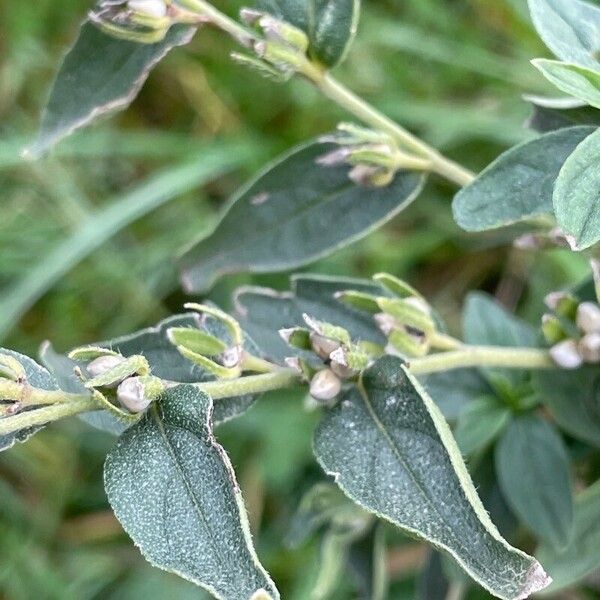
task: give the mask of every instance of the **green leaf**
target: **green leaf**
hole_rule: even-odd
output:
[[[413,535],[423,538],[453,556],[465,571],[495,595],[508,600],[524,598],[547,585],[545,573],[537,561],[511,546],[500,536],[480,501],[448,427],[437,407],[397,357],[386,356],[364,372],[358,389],[351,389],[342,398],[338,405],[327,413],[316,431],[314,446],[317,458],[327,473],[333,476],[344,492],[362,507],[391,522]]]
[[[360,0],[259,0],[258,6],[264,10],[292,24],[306,32],[310,41],[309,53],[314,58],[328,67],[333,67],[343,60],[356,34],[360,10]]]
[[[463,318],[464,341],[472,345],[483,345],[509,347],[534,347],[539,346],[536,331],[530,325],[510,313],[493,298],[485,293],[473,292],[468,295],[465,304]],[[524,379],[525,372],[517,370],[499,369],[483,369],[481,370],[492,384],[497,384],[500,378],[509,385],[515,386]]]
[[[318,259],[364,236],[390,219],[414,200],[422,188],[424,180],[423,176],[405,172],[399,173],[388,187],[359,187],[349,180],[347,166],[323,166],[316,163],[317,159],[338,146],[332,144],[315,142],[295,149],[269,166],[253,181],[236,195],[215,231],[190,249],[181,259],[183,285],[188,292],[205,292],[222,275],[247,271],[258,273],[282,271],[297,267]]]
[[[566,98],[555,99],[532,96],[525,96],[524,98],[532,103],[532,114],[527,121],[526,126],[540,133],[544,133],[578,125],[587,125],[600,126],[600,114],[597,110],[576,99]]]
[[[555,370],[534,374],[533,382],[543,404],[548,407],[554,419],[562,429],[574,437],[600,448],[600,375],[596,366],[589,366],[575,371]]]
[[[598,23],[600,23],[600,8],[589,3],[578,0],[529,0],[530,13],[536,29],[550,50],[561,60],[598,70],[600,66],[598,51]]]
[[[531,414],[517,418],[509,424],[496,447],[496,470],[500,487],[507,502],[518,517],[538,538],[557,547],[564,547],[568,542],[572,533],[573,521],[572,495],[569,471],[569,460],[561,437],[551,425],[543,419]]]
[[[574,507],[574,525],[570,543],[564,548],[558,549],[548,544],[541,544],[536,554],[554,580],[547,592],[552,593],[575,584],[600,567],[600,480],[576,497]]]
[[[385,525],[380,522],[375,524],[364,538],[356,542],[350,547],[348,559],[349,570],[357,581],[360,597],[372,600],[386,600],[388,596],[388,577],[387,556],[385,534]]]
[[[349,307],[335,298],[336,292],[350,289],[380,295],[386,294],[381,287],[367,280],[316,275],[294,275],[291,279],[291,292],[279,293],[268,289],[251,287],[241,288],[236,294],[235,303],[238,317],[243,327],[257,344],[264,355],[276,362],[283,363],[285,358],[294,355],[295,351],[284,342],[278,333],[279,329],[305,325],[303,314],[305,313],[318,320],[333,323],[347,330],[353,339],[385,345],[385,338],[376,326],[372,316],[364,312]]]
[[[584,101],[588,104],[600,109],[600,72],[576,65],[553,60],[541,59],[536,59],[531,62],[547,79],[562,91]]]
[[[554,183],[563,164],[579,143],[595,130],[590,127],[573,127],[548,133],[519,145],[505,152],[485,169],[474,182],[461,190],[455,197],[453,203],[453,211],[456,222],[466,231],[482,231],[504,226],[540,215],[552,214],[552,193]]]
[[[16,352],[2,348],[0,348],[0,355],[5,355],[17,360],[23,367],[25,371],[27,383],[33,387],[45,390],[58,390],[59,386],[55,378],[45,369],[32,359],[26,356]],[[33,427],[9,434],[5,435],[0,435],[0,451],[6,450],[12,447],[16,442],[25,442],[33,435],[44,428],[43,427]]]
[[[203,587],[215,596],[224,600],[250,599],[257,590],[264,589],[275,598],[279,596],[270,578],[259,562],[253,547],[244,506],[231,464],[224,450],[213,437],[211,426],[212,399],[190,385],[180,385],[165,392],[153,408],[142,420],[123,434],[107,457],[105,465],[105,485],[109,501],[119,521],[149,562],[155,566],[174,573]]]
[[[484,397],[476,400],[466,405],[459,415],[455,435],[456,440],[461,451],[465,455],[469,455],[486,447],[498,436],[510,421],[511,413],[509,409],[493,397]]]
[[[188,26],[173,26],[162,41],[155,44],[141,44],[111,37],[89,22],[84,22],[76,42],[66,55],[54,82],[44,114],[36,143],[26,151],[30,157],[39,157],[64,137],[109,113],[125,108],[133,101],[152,69],[172,48],[186,44],[192,39],[196,29]]]
[[[553,195],[554,209],[558,224],[565,232],[575,239],[570,242],[573,249],[581,250],[591,246],[600,240],[600,130],[597,131],[580,143],[564,164],[557,178]]]

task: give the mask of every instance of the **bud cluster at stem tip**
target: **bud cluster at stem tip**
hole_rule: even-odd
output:
[[[569,369],[575,369],[585,364],[600,364],[600,269],[597,261],[592,261],[592,268],[596,290],[596,301],[580,301],[574,294],[567,292],[552,292],[545,297],[545,305],[552,311],[543,315],[542,320],[542,331],[546,340],[551,346],[550,353],[555,363],[562,368]]]

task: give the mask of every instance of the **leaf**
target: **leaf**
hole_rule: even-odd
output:
[[[243,327],[257,344],[264,355],[274,361],[282,364],[285,358],[300,353],[291,348],[283,341],[278,333],[279,329],[306,325],[302,316],[305,312],[318,320],[333,323],[347,330],[353,339],[385,345],[385,338],[376,326],[372,316],[366,313],[349,307],[335,298],[334,293],[350,289],[385,296],[385,292],[379,285],[367,280],[306,274],[291,276],[291,292],[279,293],[269,289],[250,287],[240,288],[236,294],[235,301],[237,315]]]
[[[534,374],[533,383],[544,405],[548,407],[554,419],[561,428],[574,437],[600,448],[600,375],[596,366],[589,366],[575,371],[555,370]]]
[[[483,397],[471,402],[465,406],[459,415],[455,435],[456,440],[461,451],[465,455],[469,455],[486,447],[497,437],[510,421],[511,413],[509,409],[493,397]]]
[[[559,58],[564,61],[598,70],[600,66],[598,51],[598,23],[600,23],[600,8],[589,3],[578,0],[529,0],[529,9],[536,29],[550,50]]]
[[[578,125],[589,125],[600,126],[600,115],[597,110],[578,100],[568,98],[564,105],[559,104],[547,103],[546,100],[554,100],[532,96],[526,96],[525,99],[531,102],[533,110],[531,115],[525,124],[530,128],[540,133],[544,133]]]
[[[258,6],[264,10],[294,25],[307,33],[310,43],[309,52],[311,56],[328,67],[333,67],[343,60],[356,34],[360,11],[360,0],[259,0]]]
[[[562,62],[544,59],[536,59],[531,62],[547,79],[562,91],[584,101],[588,104],[600,109],[600,72],[576,65]],[[598,67],[600,70],[600,63]]]
[[[228,209],[214,232],[187,251],[181,260],[182,282],[187,292],[205,292],[222,275],[247,271],[261,273],[281,271],[297,267],[318,259],[364,236],[390,219],[413,201],[422,188],[424,180],[422,176],[406,172],[399,173],[388,187],[359,187],[349,180],[347,166],[323,166],[316,164],[317,159],[338,146],[332,144],[315,142],[295,149],[269,166],[234,197]]]
[[[557,178],[553,195],[554,209],[558,224],[565,232],[575,239],[570,242],[573,249],[581,250],[591,246],[600,240],[600,130],[597,131],[580,143],[564,164]]]
[[[463,321],[464,339],[467,344],[509,347],[536,347],[538,343],[537,335],[534,329],[528,324],[510,313],[489,295],[478,292],[472,292],[467,297],[464,308]],[[492,384],[498,384],[500,379],[512,386],[516,385],[524,379],[525,372],[513,369],[483,369],[481,370]]]
[[[590,127],[573,127],[548,133],[519,145],[502,154],[479,175],[474,182],[461,190],[455,197],[453,203],[453,211],[456,222],[466,231],[481,231],[500,227],[537,216],[552,213],[552,192],[554,183],[563,164],[579,143],[595,130]]]
[[[549,423],[532,414],[517,417],[509,424],[496,447],[496,470],[500,487],[507,502],[518,517],[538,538],[557,547],[564,547],[568,542],[572,533],[573,519],[572,494],[569,471],[569,460],[561,437]]]
[[[13,351],[2,348],[0,348],[0,355],[6,355],[19,361],[25,370],[27,383],[33,387],[45,390],[58,390],[59,387],[55,378],[45,369],[29,357]],[[20,431],[5,435],[0,435],[0,451],[6,450],[12,447],[16,442],[25,442],[33,435],[42,429],[43,426],[24,429]]]
[[[163,41],[155,44],[141,44],[112,37],[99,30],[97,26],[85,21],[81,28],[76,42],[65,57],[54,82],[42,119],[40,130],[36,141],[27,151],[28,156],[35,158],[43,154],[64,137],[105,115],[127,107],[135,98],[154,66],[174,47],[188,44],[197,29],[187,26],[175,26],[170,29]]]
[[[360,598],[367,598],[371,600],[385,600],[388,596],[388,577],[387,556],[385,536],[385,528],[383,523],[376,523],[364,538],[356,542],[349,548],[348,565],[351,574],[357,581]]]
[[[570,543],[564,548],[558,549],[548,544],[541,544],[536,554],[555,581],[545,591],[552,593],[575,584],[600,567],[600,481],[594,484],[576,497],[574,507],[574,525]]]
[[[503,599],[522,599],[547,585],[548,581],[542,568],[535,560],[511,546],[500,536],[480,501],[447,425],[438,409],[397,357],[388,356],[379,360],[363,374],[358,389],[353,388],[344,395],[338,405],[327,413],[316,431],[314,445],[317,459],[328,474],[332,475],[345,493],[362,507],[448,552],[471,576],[492,593]]]
[[[253,547],[244,506],[231,464],[224,450],[216,441],[211,430],[212,399],[190,385],[180,385],[165,392],[159,399],[158,404],[124,434],[107,456],[105,467],[105,485],[109,501],[119,521],[149,562],[155,566],[174,573],[201,586],[218,598],[225,600],[249,599],[260,589],[267,590],[275,599],[279,596],[269,576],[259,562]]]

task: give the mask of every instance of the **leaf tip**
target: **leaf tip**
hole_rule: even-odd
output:
[[[524,600],[528,598],[533,594],[542,590],[551,584],[553,580],[545,571],[542,566],[538,561],[534,561],[527,573],[524,584],[515,600]]]

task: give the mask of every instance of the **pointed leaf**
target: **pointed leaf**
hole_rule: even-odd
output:
[[[507,407],[500,404],[495,397],[483,397],[467,404],[459,415],[455,435],[456,440],[461,451],[465,456],[486,448],[498,436],[510,420],[511,412]]]
[[[573,521],[572,495],[569,471],[569,460],[561,437],[549,423],[533,415],[526,415],[513,420],[502,435],[496,449],[496,470],[501,490],[512,510],[537,537],[557,547],[564,547],[570,539]]]
[[[152,68],[174,47],[186,44],[191,40],[196,28],[185,26],[173,26],[163,40],[155,44],[141,44],[111,37],[86,20],[82,26],[75,44],[66,55],[55,80],[43,117],[37,140],[27,153],[34,157],[41,155],[59,141],[76,130],[89,124],[101,116],[127,107],[138,93]]]
[[[348,166],[323,166],[316,163],[318,158],[337,147],[333,144],[316,142],[296,148],[270,165],[253,181],[236,195],[215,231],[190,249],[181,259],[183,285],[187,291],[197,293],[205,291],[222,275],[248,271],[260,273],[288,270],[316,260],[364,236],[390,219],[413,201],[420,191],[424,180],[422,176],[406,172],[399,173],[388,187],[368,187],[358,186],[348,179]]]
[[[535,139],[516,146],[504,153],[487,167],[472,183],[461,190],[455,197],[453,203],[454,219],[466,231],[482,231],[504,226],[540,215],[549,215],[553,213],[552,197],[553,185],[564,162],[582,140],[593,132],[594,128],[581,126],[563,129],[545,134]]]
[[[557,178],[553,194],[554,209],[558,224],[565,232],[573,237],[572,248],[580,250],[590,247],[600,240],[600,129],[595,132],[580,143],[564,164]]]
[[[600,7],[578,0],[529,0],[530,12],[536,29],[550,50],[561,60],[598,70],[600,66],[598,51],[598,25],[600,21]]]
[[[315,435],[315,453],[320,463],[347,495],[364,508],[450,553],[469,574],[496,596],[506,599],[525,598],[548,584],[545,573],[537,561],[509,545],[500,535],[490,520],[477,494],[446,423],[436,406],[398,358],[388,356],[379,360],[363,374],[360,389],[351,389],[337,405],[326,414]]]
[[[180,385],[165,392],[151,411],[137,424],[124,433],[107,457],[105,467],[105,484],[109,501],[118,519],[151,564],[179,575],[203,587],[217,597],[226,600],[250,599],[259,589],[267,590],[275,599],[279,596],[270,578],[259,562],[253,547],[244,506],[231,464],[224,450],[213,437],[211,426],[212,400],[191,385]]]

